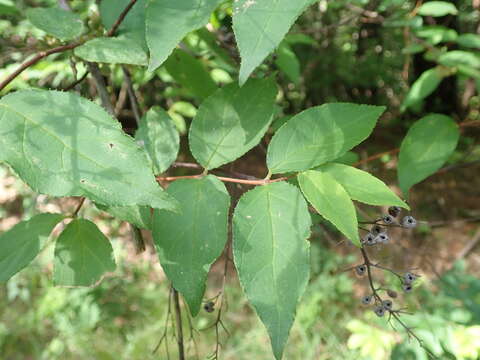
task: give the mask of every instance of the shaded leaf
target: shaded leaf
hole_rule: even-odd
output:
[[[244,154],[259,142],[267,130],[272,120],[275,98],[277,91],[275,82],[271,79],[252,79],[241,88],[236,84],[230,84],[218,90],[202,103],[191,125],[189,133],[189,143],[192,154],[201,165],[207,169],[212,169],[236,159]]]
[[[400,186],[404,194],[406,195],[411,186],[423,180],[437,171],[446,161],[456,148],[459,136],[458,126],[450,117],[439,114],[432,114],[424,117],[411,126],[401,145],[399,156],[398,171],[398,175]]]
[[[65,217],[60,214],[50,214],[46,213],[37,215],[28,220],[20,222],[8,231],[4,232],[0,237],[0,282],[6,281],[19,271],[26,267],[37,255],[44,246],[52,230]]]
[[[95,38],[78,47],[74,51],[75,55],[87,61],[96,62],[118,64],[124,64],[141,65],[146,66],[148,63],[148,55],[141,45],[139,45],[137,40],[126,37],[120,37],[112,38],[104,37],[102,38]]]
[[[479,49],[480,49],[480,35],[472,33],[465,33],[467,34],[462,34],[458,36],[457,41],[458,44],[464,47]]]
[[[146,0],[138,0],[126,15],[115,34],[119,36],[126,37],[136,40],[137,45],[142,47],[144,53],[146,53],[148,48],[147,47],[145,37],[145,14]],[[105,29],[109,30],[117,20],[120,15],[130,2],[130,0],[102,0],[99,7],[100,11],[101,19]]]
[[[151,56],[148,70],[152,71],[159,67],[168,57],[172,51],[183,38],[190,32],[198,29],[206,25],[210,17],[210,15],[223,0],[152,0],[148,2],[146,12],[146,37]]]
[[[190,91],[193,95],[203,99],[212,94],[217,88],[217,86],[201,62],[183,50],[175,50],[165,63],[165,67],[172,77],[184,88]]]
[[[53,279],[55,285],[70,286],[90,286],[98,282],[105,273],[114,271],[116,267],[112,247],[109,241],[92,221],[82,219],[75,219],[68,224],[58,238],[55,245],[54,260],[54,270]]]
[[[290,80],[296,84],[298,84],[300,80],[301,73],[300,72],[300,63],[296,55],[290,46],[287,42],[283,41],[279,46],[277,50],[277,57],[275,63],[281,71],[285,73]]]
[[[106,206],[101,204],[95,203],[96,207],[103,211],[107,212],[116,218],[134,225],[139,228],[151,230],[152,226],[152,216],[151,209],[147,207],[143,206]]]
[[[144,147],[153,164],[154,173],[158,174],[167,170],[177,157],[179,149],[179,134],[172,120],[164,110],[158,107],[150,109],[142,120],[136,133],[135,138],[140,145]]]
[[[97,202],[108,205],[146,205],[158,208],[175,209],[175,202],[159,186],[156,182],[143,150],[136,145],[133,139],[123,132],[120,124],[98,105],[73,93],[33,90],[35,91],[20,91],[4,96],[0,102],[0,160],[8,163],[22,179],[35,191],[54,196],[85,196]]]
[[[344,188],[352,199],[373,205],[399,206],[409,210],[409,206],[403,201],[379,179],[375,177],[367,172],[354,168],[354,167],[336,163],[330,163],[321,166],[317,170],[330,175],[333,178]]]
[[[267,163],[271,173],[276,173],[305,170],[322,164],[337,158],[367,138],[372,131],[378,119],[386,107],[341,103],[332,103],[310,108],[293,117],[275,133],[268,148],[267,157]]]
[[[445,76],[445,74],[437,68],[433,68],[427,70],[421,74],[419,78],[413,83],[406,97],[401,106],[402,111],[406,110],[407,108],[417,104],[422,100],[431,94],[438,86]]]
[[[205,284],[210,266],[221,254],[227,240],[227,221],[230,198],[222,182],[213,176],[209,175],[200,179],[187,179],[177,180],[168,187],[167,191],[180,202],[181,214],[175,214],[164,211],[155,211],[153,222],[153,234],[155,245],[162,267],[176,290],[182,294],[188,305],[192,315],[196,316],[199,311],[205,289]]]
[[[418,14],[424,16],[440,17],[448,15],[455,15],[459,12],[456,7],[453,3],[444,1],[430,1],[422,4],[418,10]]]
[[[361,246],[358,233],[358,223],[355,208],[351,199],[345,188],[328,173],[314,170],[310,170],[299,174],[298,179],[301,189],[306,198],[321,215],[331,223],[357,246]]]
[[[471,52],[459,50],[454,50],[445,53],[439,56],[438,61],[442,65],[454,67],[460,65],[464,65],[469,66],[475,68],[480,68],[480,57],[475,54]]]
[[[457,40],[459,34],[455,30],[447,28],[448,27],[430,25],[432,26],[423,26],[416,30],[416,35],[420,37],[425,39],[434,45],[438,44],[442,42],[452,42]]]
[[[27,10],[27,16],[30,22],[36,27],[61,40],[70,40],[79,36],[84,32],[85,28],[82,21],[78,15],[72,12],[63,10],[59,8],[31,8]]]
[[[283,182],[278,182],[258,187],[244,194],[239,201],[233,217],[233,249],[235,264],[241,284],[249,301],[266,327],[270,337],[274,354],[277,360],[281,359],[284,347],[287,341],[290,329],[294,321],[297,304],[305,290],[309,277],[309,243],[306,241],[310,234],[311,220],[305,200],[296,187]]]
[[[234,2],[233,16],[233,27],[237,43],[240,53],[242,59],[239,76],[239,82],[242,86],[254,70],[280,43],[290,28],[298,17],[314,0],[299,0],[295,1],[287,0],[264,0],[260,1],[244,0],[239,0]]]

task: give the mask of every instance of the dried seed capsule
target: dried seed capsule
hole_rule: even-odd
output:
[[[359,265],[355,267],[355,271],[357,275],[362,276],[366,273],[367,268],[366,265],[362,264],[363,265]]]
[[[388,243],[389,239],[388,235],[384,233],[381,233],[375,237],[375,242],[378,243]]]
[[[406,228],[415,228],[417,224],[417,222],[415,218],[411,216],[405,216],[402,220],[402,226]]]
[[[384,222],[384,224],[390,225],[388,224],[393,224],[395,221],[393,216],[389,215],[385,215],[382,217],[382,221]]]
[[[211,301],[209,302],[207,302],[204,306],[204,310],[209,313],[211,313],[215,310],[214,305],[215,304]]]
[[[413,286],[410,284],[403,284],[403,288],[404,292],[408,293],[412,291],[413,290]]]
[[[383,300],[382,303],[382,307],[386,310],[392,310],[393,304],[394,303],[390,300]]]
[[[368,234],[364,236],[361,242],[363,244],[370,245],[374,245],[375,243],[375,237],[372,233],[368,233]]]
[[[417,278],[417,276],[416,275],[409,272],[406,272],[404,276],[404,283],[406,284],[410,284],[416,280]]]
[[[361,298],[361,301],[363,305],[367,305],[371,304],[372,300],[373,300],[373,296],[371,295],[366,295]]]
[[[375,307],[374,311],[377,316],[382,317],[383,317],[385,313],[385,308],[384,310],[383,306],[379,306]]]
[[[392,298],[397,298],[398,295],[396,291],[392,290],[388,289],[390,290],[387,290],[388,297],[389,295]]]
[[[388,208],[388,212],[391,216],[396,217],[401,213],[401,208],[397,206],[392,206]]]
[[[377,235],[381,233],[385,232],[385,228],[384,230],[380,225],[375,225],[371,228],[370,233],[371,233],[376,236]]]

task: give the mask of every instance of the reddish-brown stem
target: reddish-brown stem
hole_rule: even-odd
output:
[[[131,0],[130,2],[121,13],[111,28],[107,33],[106,36],[109,37],[113,36],[123,21],[127,14],[135,4],[138,0]]]
[[[78,214],[78,213],[83,205],[86,199],[85,197],[82,197],[79,203],[76,208],[72,214],[72,217],[76,217]]]
[[[224,182],[238,183],[242,184],[251,185],[265,185],[271,183],[284,181],[290,178],[286,177],[283,177],[275,179],[266,179],[252,180],[232,178],[219,176],[215,176],[220,180]],[[203,174],[193,175],[181,176],[159,177],[161,176],[156,177],[157,181],[165,181],[169,182],[174,181],[181,179],[194,179],[201,178],[206,175],[202,173]]]
[[[62,52],[73,49],[83,44],[83,42],[75,42],[73,43],[67,44],[37,53],[34,57],[29,60],[25,62],[4,80],[0,84],[0,91],[4,89],[5,87],[25,70],[31,66],[35,65],[38,62],[44,58],[52,54]]]
[[[78,41],[68,44],[60,46],[37,53],[34,57],[29,60],[25,62],[4,80],[0,84],[0,91],[4,89],[5,87],[25,70],[30,67],[34,65],[42,59],[52,54],[57,53],[64,52],[75,48],[83,44],[85,40],[83,41]],[[129,4],[124,9],[106,35],[108,37],[113,36],[124,19],[137,0],[131,0]]]

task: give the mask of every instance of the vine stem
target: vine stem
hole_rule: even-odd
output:
[[[34,57],[20,65],[16,70],[0,83],[0,91],[4,89],[7,85],[28,68],[34,65],[44,58],[52,54],[64,52],[75,48],[83,44],[87,40],[81,40],[83,41],[78,41],[39,52]],[[125,18],[127,14],[138,0],[131,0],[129,4],[125,8],[119,16],[113,25],[108,31],[106,35],[108,37],[112,37],[115,33]]]
[[[263,179],[253,180],[233,178],[220,176],[215,176],[220,180],[224,182],[238,183],[242,184],[251,185],[265,185],[271,183],[284,181],[290,178],[288,177],[282,177],[275,179]],[[165,177],[157,176],[156,178],[158,182],[165,181],[169,182],[174,181],[181,179],[197,179],[206,176],[203,172],[202,174],[182,176],[175,176]]]
[[[177,342],[179,354],[179,360],[185,360],[184,345],[183,334],[183,330],[181,318],[181,311],[179,297],[178,292],[177,290],[173,288],[174,309],[175,313],[176,335]]]

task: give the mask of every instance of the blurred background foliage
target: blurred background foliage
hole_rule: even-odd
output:
[[[332,101],[387,105],[388,110],[371,137],[343,160],[351,164],[377,153],[386,153],[374,161],[363,162],[362,168],[375,174],[395,188],[396,158],[390,151],[399,145],[410,125],[427,112],[450,114],[458,122],[480,120],[480,1],[453,0],[454,9],[440,15],[421,10],[421,2],[393,0],[322,1],[309,8],[300,18],[278,48],[257,71],[258,76],[275,74],[280,89],[276,119],[271,128],[271,134],[292,115],[309,107]],[[72,289],[51,287],[52,246],[47,247],[33,264],[0,287],[0,359],[164,359],[167,355],[164,343],[156,353],[152,352],[163,333],[169,298],[169,285],[163,274],[151,244],[145,253],[135,256],[129,226],[90,206],[84,206],[83,215],[95,221],[113,242],[119,265],[117,271],[94,288]],[[480,217],[479,128],[467,127],[463,131],[458,148],[446,167],[413,189],[410,200],[414,215],[423,222],[411,233],[394,233],[392,246],[374,255],[395,269],[415,269],[422,274],[421,285],[401,300],[412,314],[401,318],[424,340],[427,348],[439,359],[480,359],[480,254],[475,249],[480,237],[477,223]],[[428,359],[427,353],[398,329],[360,305],[359,299],[367,290],[365,280],[355,278],[347,269],[360,260],[355,249],[340,241],[340,235],[318,216],[313,216],[315,225],[312,237],[312,279],[299,307],[297,317],[285,355],[285,359]],[[200,103],[218,87],[236,80],[239,60],[231,27],[231,1],[225,1],[212,16],[209,27],[189,34],[162,67],[151,74],[142,67],[129,67],[142,110],[158,105],[166,109],[175,122],[180,134],[185,135]],[[19,63],[40,50],[59,45],[58,41],[35,28],[24,16],[26,8],[56,6],[64,2],[51,0],[0,0],[0,79],[12,72]],[[231,269],[225,290],[229,306],[222,319],[230,334],[221,331],[222,359],[269,359],[271,355],[266,332],[249,306]],[[72,199],[55,199],[33,193],[18,181],[6,167],[0,167],[0,230],[6,230],[21,220],[43,211],[71,211],[77,203]],[[84,74],[87,69],[80,60],[65,52],[48,57],[26,71],[8,86],[8,90],[33,87],[63,89]],[[133,133],[136,122],[126,96],[126,88],[120,66],[104,64],[101,68],[116,107],[116,114],[127,132]],[[189,358],[205,358],[215,348],[215,330],[208,325],[214,322],[216,313],[203,312],[192,321],[194,341],[188,340]],[[263,143],[229,166],[229,170],[260,176],[265,176]],[[100,34],[102,30],[97,1],[71,0],[70,5],[83,19],[92,34]],[[208,296],[214,296],[220,287],[224,260],[220,260],[210,274]],[[84,96],[97,99],[94,83],[88,78],[75,88]],[[174,329],[169,329],[167,341],[171,358],[175,358]],[[363,216],[378,216],[378,208],[360,207]],[[183,149],[178,160],[192,160],[182,135]],[[247,188],[228,184],[230,192],[238,197]],[[185,169],[172,169],[171,174],[182,175]],[[189,319],[184,317],[188,339]]]

